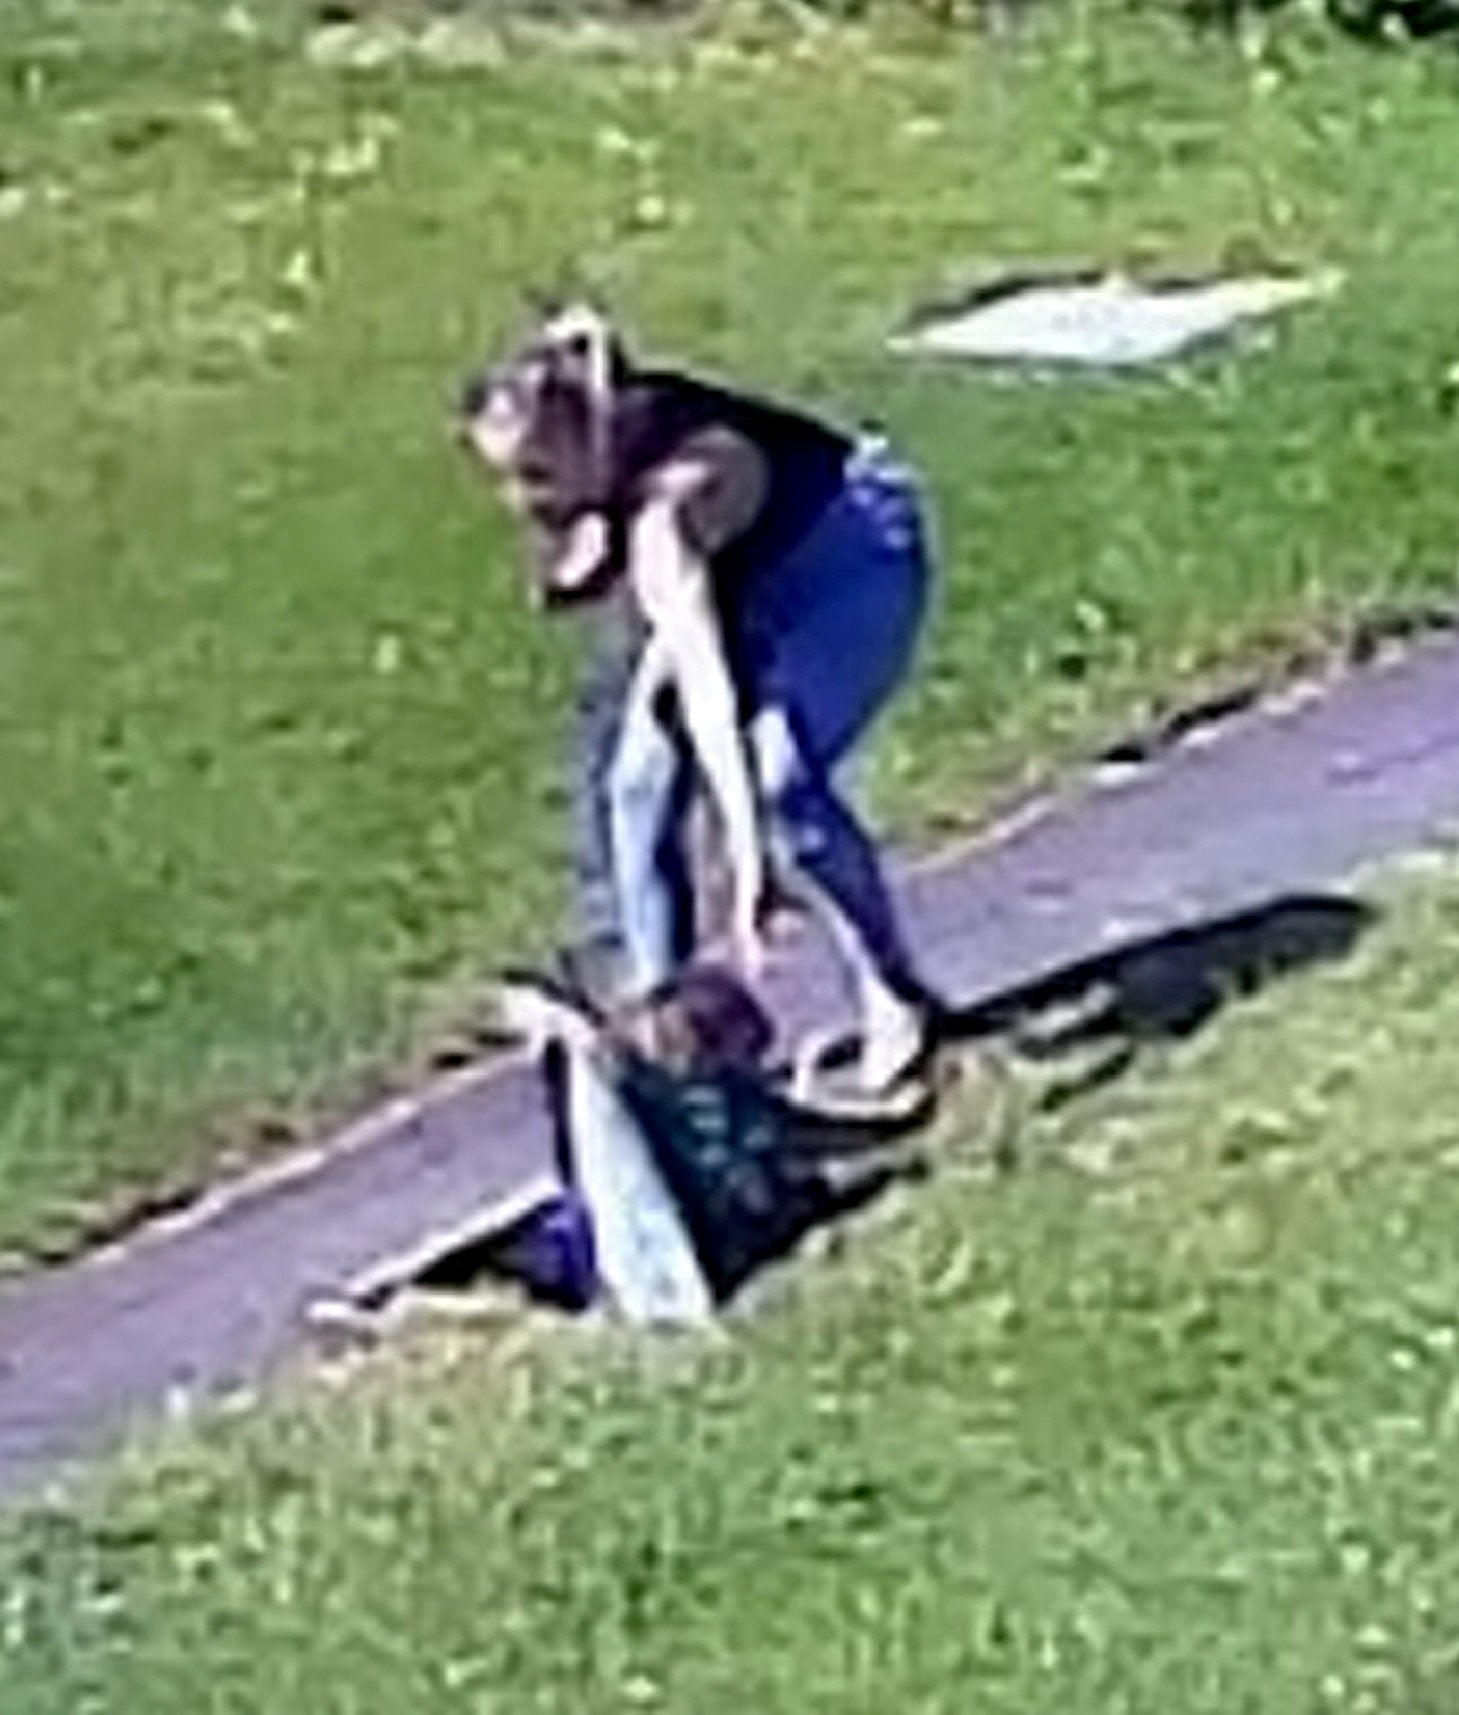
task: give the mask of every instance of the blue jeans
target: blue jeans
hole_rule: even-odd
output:
[[[812,529],[787,555],[753,575],[744,589],[727,646],[750,723],[771,709],[782,713],[794,742],[793,765],[761,784],[771,837],[852,930],[879,976],[900,993],[921,993],[871,840],[835,789],[832,774],[903,680],[912,662],[926,607],[930,566],[915,484],[880,443],[867,442],[849,459],[844,487]],[[611,874],[613,910],[635,985],[648,986],[670,976],[692,950],[692,915],[687,910],[682,835],[693,770],[681,737],[646,710],[625,721],[621,695],[611,719],[600,704],[595,734],[609,755],[606,811],[594,825]],[[598,787],[582,799],[600,805]],[[626,689],[631,667],[615,682]]]

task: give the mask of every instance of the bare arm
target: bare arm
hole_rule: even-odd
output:
[[[687,733],[721,817],[735,883],[735,927],[742,950],[754,957],[758,945],[757,919],[765,887],[765,863],[750,764],[739,721],[736,694],[725,657],[706,564],[687,542],[677,514],[680,495],[661,493],[645,505],[632,526],[630,565],[635,591],[651,630],[655,663],[676,690]]]

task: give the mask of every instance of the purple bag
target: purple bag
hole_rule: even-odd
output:
[[[501,1238],[496,1260],[501,1270],[522,1285],[530,1299],[574,1314],[589,1309],[598,1297],[599,1285],[591,1222],[579,1194],[567,1189],[535,1208]]]

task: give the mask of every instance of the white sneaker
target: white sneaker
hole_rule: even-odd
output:
[[[927,1047],[928,1021],[924,1007],[901,997],[878,981],[865,984],[862,1009],[862,1047],[858,1069],[858,1082],[862,1091],[870,1095],[883,1095],[914,1068]]]

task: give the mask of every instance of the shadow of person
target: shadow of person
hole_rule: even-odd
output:
[[[1251,909],[1116,947],[946,1016],[941,1033],[948,1043],[1002,1037],[1025,1060],[1054,1065],[1094,1052],[1073,1074],[1053,1079],[1038,1102],[1045,1111],[1057,1109],[1119,1079],[1150,1046],[1189,1039],[1210,1023],[1230,1000],[1247,996],[1293,974],[1347,957],[1377,915],[1371,906],[1343,896],[1312,894],[1281,897]]]

